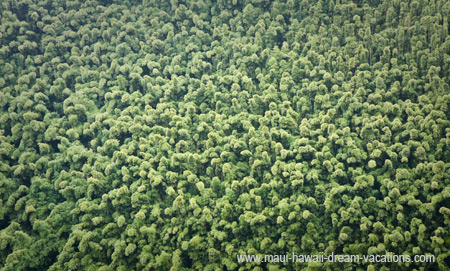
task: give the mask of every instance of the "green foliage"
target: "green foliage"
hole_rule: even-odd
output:
[[[447,0],[427,1],[201,1],[40,1],[17,0],[1,2],[0,14],[0,270],[231,270],[354,269],[362,266],[237,263],[237,254],[331,253],[364,254],[434,254],[438,263],[369,264],[367,270],[445,270],[449,268],[450,204],[450,41],[448,34],[450,4]]]

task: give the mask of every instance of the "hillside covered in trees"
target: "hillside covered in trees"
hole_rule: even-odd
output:
[[[272,270],[448,270],[450,265],[450,0],[317,0],[216,0],[126,1],[0,0],[0,270]],[[436,263],[237,263],[238,254],[284,254],[293,252],[300,254],[427,254],[436,256]]]

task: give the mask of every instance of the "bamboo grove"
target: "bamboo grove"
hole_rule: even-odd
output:
[[[438,270],[450,268],[450,1],[440,0],[359,0],[218,0],[124,1],[0,0],[0,270]],[[435,254],[436,263],[237,263],[237,254],[283,254],[289,252],[308,254]]]

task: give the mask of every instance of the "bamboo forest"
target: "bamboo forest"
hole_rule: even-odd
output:
[[[167,270],[245,271],[332,270],[450,270],[450,0],[29,0],[0,0],[0,271],[84,270],[88,271]],[[364,255],[433,256],[434,262],[410,261],[300,261],[238,261],[242,255],[284,255],[293,253],[305,255]]]

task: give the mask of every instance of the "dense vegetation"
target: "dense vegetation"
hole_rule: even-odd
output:
[[[449,35],[450,1],[444,0],[360,0],[287,0],[107,1],[1,0],[0,56],[0,270],[299,270],[308,266],[311,270],[341,270],[352,267],[361,270],[444,270],[450,267],[450,39]],[[345,264],[237,263],[237,254],[284,254],[288,252],[350,254],[431,254],[437,256],[437,263]]]

